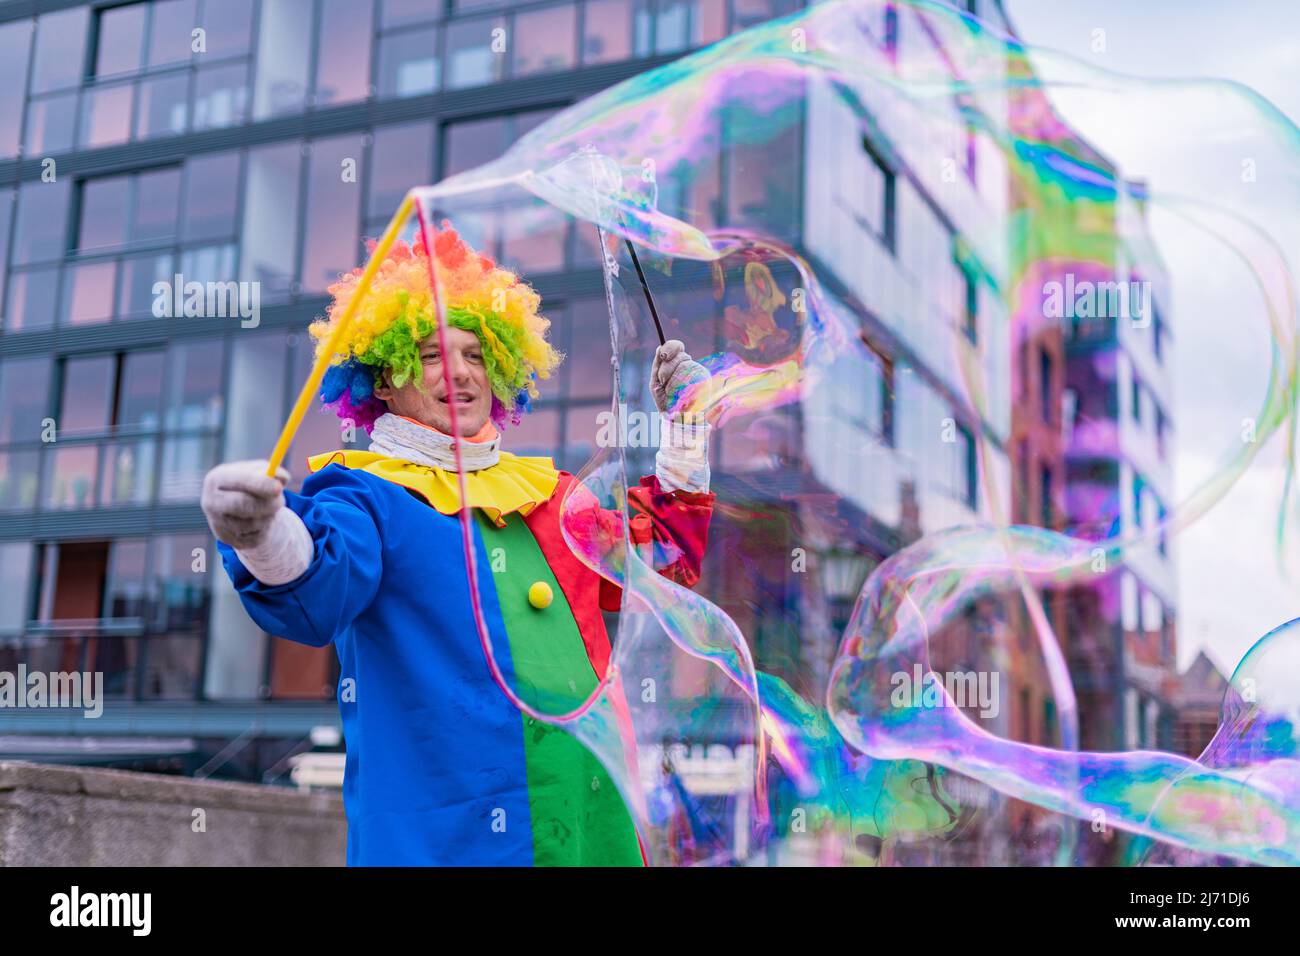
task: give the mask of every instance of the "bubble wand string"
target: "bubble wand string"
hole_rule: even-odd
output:
[[[372,252],[370,258],[342,315],[322,348],[286,422],[279,436],[269,459],[267,475],[273,478],[286,455],[290,445],[318,391],[324,376],[344,337],[380,266],[410,215],[414,202],[412,195],[408,193]]]

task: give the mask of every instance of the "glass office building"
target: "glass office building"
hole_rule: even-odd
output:
[[[54,711],[0,714],[0,755],[279,780],[288,755],[305,748],[313,727],[337,726],[334,653],[268,639],[245,616],[225,577],[197,501],[204,472],[220,460],[266,456],[310,365],[307,324],[324,309],[326,286],[365,257],[363,238],[378,235],[407,189],[482,163],[556,111],[592,92],[793,8],[787,0],[601,0],[507,4],[481,0],[174,0],[98,4],[39,0],[0,8],[0,316],[0,669],[102,671],[109,702],[98,721]],[[547,229],[498,209],[456,224],[476,245],[526,274],[547,300],[559,348],[571,355],[509,447],[515,452],[553,454],[562,467],[577,469],[592,452],[596,412],[610,405],[609,354],[572,344],[609,341],[593,235],[559,216]],[[255,282],[259,298],[193,317],[163,315],[155,284]],[[337,422],[313,411],[288,456],[298,485],[307,454],[339,447]],[[521,201],[518,216],[547,215]]]

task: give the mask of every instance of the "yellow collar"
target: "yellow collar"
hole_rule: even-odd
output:
[[[505,516],[517,512],[525,516],[552,496],[558,481],[558,473],[551,458],[518,456],[500,451],[498,464],[465,474],[469,506],[480,508],[499,527],[505,526]],[[341,450],[309,457],[307,465],[315,473],[333,462],[352,469],[362,470],[415,491],[442,514],[457,514],[460,509],[459,483],[455,472],[360,450]]]

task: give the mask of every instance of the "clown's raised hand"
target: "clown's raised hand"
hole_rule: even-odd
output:
[[[291,477],[284,468],[278,468],[276,477],[267,477],[267,460],[255,460],[219,464],[206,474],[202,490],[200,504],[216,539],[232,548],[250,573],[265,585],[277,585],[294,581],[309,568],[314,552],[314,540],[299,515],[285,505],[284,489]]]
[[[651,385],[653,397],[660,412],[667,413],[677,410],[684,388],[710,379],[710,372],[701,364],[693,360],[685,350],[684,343],[676,339],[665,342],[656,351],[651,370]]]

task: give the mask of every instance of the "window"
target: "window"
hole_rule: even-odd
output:
[[[108,8],[97,11],[97,49],[94,71],[96,77],[107,77],[140,70],[142,60],[146,14],[149,8],[143,2],[128,5]]]
[[[160,425],[159,403],[161,395],[164,353],[160,351],[135,351],[126,354],[122,359],[121,374],[114,410],[113,423],[118,431],[155,431]]]
[[[1044,466],[1041,472],[1042,483],[1041,488],[1041,516],[1042,528],[1055,528],[1054,488],[1053,479],[1053,473],[1050,467]]]
[[[33,358],[9,359],[0,364],[0,444],[15,442],[37,442],[41,440],[42,420],[47,416],[52,367],[50,357],[42,356]]]
[[[1027,440],[1021,439],[1017,444],[1016,454],[1017,474],[1019,486],[1016,496],[1016,518],[1018,523],[1028,523],[1030,510],[1029,501],[1032,491],[1030,485],[1031,468],[1032,464],[1029,446]]]
[[[23,331],[49,327],[54,323],[59,286],[59,271],[57,267],[41,267],[11,274],[8,292],[8,305],[5,311],[8,331]]]
[[[218,451],[217,433],[222,421],[225,368],[225,342],[219,339],[176,343],[168,350],[163,411],[164,436],[158,494],[161,501],[197,501],[204,476],[216,463]]]
[[[197,554],[213,552],[212,538],[205,534],[186,533],[57,546],[57,592],[66,589],[73,577],[101,582],[103,602],[88,594],[84,606],[118,623],[114,633],[61,638],[66,642],[87,645],[63,649],[73,656],[87,655],[95,670],[104,673],[104,691],[110,697],[141,700],[164,699],[194,699],[199,695],[210,605],[209,571],[195,560]]]
[[[438,88],[439,78],[438,29],[431,28],[381,36],[379,47],[379,74],[378,95],[385,98],[414,96],[432,92]]]
[[[497,43],[497,38],[505,36],[505,19],[499,16],[452,22],[446,26],[447,74],[447,86],[454,89],[470,87],[497,82],[503,77],[505,56]]]
[[[90,9],[85,7],[39,17],[23,150],[29,157],[80,147],[97,148],[183,132],[188,128],[207,129],[243,123],[247,117],[253,0],[210,0],[201,7],[195,0],[160,0]],[[0,71],[25,63],[25,50],[0,27]],[[293,65],[285,44],[276,46],[278,62]],[[301,24],[312,22],[298,17],[292,36],[311,38]],[[275,22],[276,0],[268,0],[265,21]],[[92,46],[88,59],[84,54],[89,16],[94,16],[89,35]],[[267,69],[267,81],[282,93],[276,72]],[[22,90],[21,76],[15,72],[9,88]],[[0,148],[3,144],[5,113],[0,108]]]
[[[185,132],[187,128],[210,129],[243,123],[247,118],[253,0],[210,0],[201,7],[195,0],[160,0],[156,2],[122,4],[95,9],[88,77],[81,76],[87,8],[42,17],[38,31],[36,77],[32,87],[24,149],[29,156],[69,149],[74,143],[91,149]],[[299,19],[295,36],[308,36]],[[267,0],[268,12],[275,6],[274,0]],[[276,50],[283,63],[283,46]]]
[[[733,0],[733,17],[731,28],[733,33],[792,12],[796,7],[796,3],[791,0]]]
[[[601,407],[607,407],[612,397],[612,378],[609,318],[605,301],[601,298],[583,298],[575,300],[570,304],[567,315],[570,343],[581,343],[581,347],[568,347],[568,356],[562,366],[568,379],[568,395],[570,399],[589,400],[601,403]]]
[[[863,347],[850,349],[837,363],[836,370],[830,381],[830,397],[837,419],[852,424],[874,440],[886,445],[892,444],[892,397],[891,393],[892,363],[863,337]]]
[[[238,426],[225,429],[222,461],[239,461],[264,456],[274,444],[288,409],[289,370],[288,339],[302,340],[301,348],[310,351],[315,343],[309,336],[277,330],[254,333],[241,333],[232,337],[230,367],[226,389],[228,397],[227,419]],[[290,457],[289,470],[299,480],[302,469],[301,459]],[[292,387],[299,388],[309,372],[305,368],[302,379],[292,382]]]
[[[253,108],[254,120],[299,112],[305,107],[312,50],[313,0],[263,0],[260,15],[258,46],[259,50]]]
[[[121,436],[135,436],[107,444],[105,454],[103,504],[111,506],[146,504],[151,498],[156,470],[157,450],[156,434],[161,424],[159,411],[162,383],[163,353],[158,351],[128,353],[122,359],[113,420],[114,431]]]
[[[560,271],[564,268],[568,230],[568,216],[538,197],[521,194],[518,201],[500,212],[500,231],[502,239],[500,258],[505,267],[526,274]]]
[[[0,586],[8,599],[0,604],[0,633],[11,635],[19,633],[23,630],[30,615],[29,604],[32,592],[33,572],[33,546],[30,542],[25,541],[0,544]],[[0,475],[0,487],[3,487],[4,478]]]
[[[896,227],[896,184],[895,175],[884,160],[875,150],[867,138],[863,137],[862,146],[867,158],[864,188],[862,192],[862,205],[856,209],[864,226],[877,237],[889,252],[895,252]]]
[[[35,507],[39,472],[39,444],[48,408],[52,362],[47,356],[37,358],[11,359],[0,364],[0,510],[29,510]],[[3,448],[12,443],[21,443],[26,446]]]
[[[1167,512],[1163,502],[1156,498],[1155,499],[1156,518],[1158,531],[1158,551],[1163,556],[1167,556]]]
[[[165,429],[169,432],[212,430],[220,427],[222,414],[225,343],[221,338],[174,343],[167,353],[167,383],[163,419]]]
[[[160,66],[188,61],[191,57],[192,33],[197,19],[196,0],[164,0],[152,4],[148,62],[149,66]]]
[[[66,231],[70,190],[67,179],[54,182],[26,182],[19,189],[15,233],[16,240],[13,246],[13,263],[18,264],[61,258],[66,250]]]
[[[0,157],[12,157],[18,154],[22,131],[23,101],[21,91],[25,88],[31,43],[30,23],[22,21],[0,25],[0,88],[7,91],[5,96],[0,98]]]
[[[186,162],[185,185],[180,233],[182,241],[197,240],[232,239],[236,231],[237,202],[241,157],[239,151],[200,156]]]
[[[36,449],[0,451],[0,511],[29,511],[35,508],[39,478],[39,454]],[[0,615],[4,610],[0,606]]]
[[[447,127],[444,140],[445,146],[443,178],[471,169],[496,157],[505,149],[509,142],[506,116],[453,123]]]
[[[1140,475],[1135,473],[1133,477],[1132,492],[1133,524],[1135,529],[1141,529],[1143,525],[1143,498],[1144,482]]]
[[[94,507],[98,500],[96,489],[99,466],[99,447],[94,444],[77,444],[69,446],[55,446],[46,451],[44,458],[44,470],[42,507],[48,510],[84,510]]]
[[[575,63],[576,49],[576,7],[570,4],[518,13],[514,19],[514,52],[513,75],[522,76],[559,71],[572,68]]]
[[[368,197],[366,203],[367,235],[376,234],[394,213],[408,190],[413,186],[431,182],[433,175],[433,126],[427,122],[406,125],[382,127],[374,131],[370,152]]]
[[[249,68],[245,62],[235,64],[200,68],[195,75],[193,108],[191,113],[192,129],[197,130],[219,128],[243,124],[246,119],[248,95],[247,77]]]
[[[963,319],[963,330],[970,343],[975,344],[978,340],[978,281],[969,263],[959,263],[961,272],[963,295],[962,315]]]
[[[118,316],[125,318],[151,316],[155,299],[153,288],[157,281],[172,282],[175,271],[173,254],[169,251],[124,257],[121,261],[118,282]]]
[[[654,27],[655,37],[655,52],[659,54],[673,53],[685,50],[690,42],[690,25],[693,3],[689,0],[655,0],[656,11]]]
[[[103,617],[115,619],[130,618],[143,618],[146,613],[146,601],[145,586],[148,546],[147,539],[137,538],[110,542],[108,568]]]
[[[187,127],[189,112],[187,103],[190,80],[189,72],[166,75],[142,81],[139,85],[136,120],[134,135],[137,140],[183,133]]]
[[[1040,347],[1039,353],[1040,365],[1040,397],[1042,421],[1046,424],[1050,425],[1054,423],[1054,407],[1053,360],[1049,351],[1044,347]]]
[[[512,188],[509,192],[495,196],[491,202],[460,201],[450,213],[462,235],[476,248],[513,268],[529,272],[555,271],[564,267],[569,246],[570,218],[542,202],[522,188]],[[443,134],[443,178],[492,160],[511,143],[554,114],[553,110],[539,110],[521,114],[449,124]],[[446,212],[438,209],[435,218]]]
[[[692,24],[693,46],[703,46],[719,41],[727,35],[727,23],[728,13],[726,0],[696,0]]]
[[[436,18],[443,7],[442,3],[430,4],[428,0],[381,0],[381,27],[385,29],[425,22]]]
[[[36,94],[77,85],[81,81],[89,8],[80,7],[74,9],[40,16],[37,21],[34,61],[31,82],[31,93]]]
[[[958,425],[957,460],[959,497],[971,510],[976,508],[978,496],[977,454],[973,435],[965,425]]]
[[[130,201],[130,176],[116,176],[108,178],[84,181],[81,185],[80,219],[76,246],[80,252],[120,246],[125,242],[127,233],[127,212]]]
[[[116,263],[111,259],[68,266],[63,272],[64,280],[59,323],[66,325],[91,324],[106,321],[112,318],[115,294]]]
[[[169,245],[175,240],[182,171],[175,166],[141,173],[82,181],[78,186],[78,215],[75,246],[81,257],[145,246]],[[152,284],[160,279],[172,279],[172,258],[169,251],[110,258],[92,258],[70,263],[64,268],[59,320],[65,324],[80,324],[107,321],[117,315],[150,314],[153,302]],[[230,193],[210,199],[228,204]]]
[[[585,5],[584,14],[583,61],[588,65],[630,59],[632,52],[632,9],[631,0],[593,0]]]
[[[317,66],[313,106],[322,106],[359,100],[369,97],[370,57],[373,10],[371,0],[322,0],[318,35]]]
[[[176,220],[181,178],[180,168],[169,168],[140,174],[133,178],[133,211],[129,233],[130,240],[134,243],[144,243],[173,240],[176,233]],[[231,200],[233,193],[223,197],[228,204]]]
[[[253,9],[253,0],[207,0],[203,5],[202,27],[205,31],[204,42],[206,48],[199,56],[211,59],[225,58],[249,54]],[[354,0],[354,5],[361,6],[361,0]]]
[[[362,142],[359,134],[312,142],[308,165],[308,186],[303,261],[299,278],[302,290],[308,292],[323,292],[343,274],[355,267],[362,253],[359,240],[361,187],[359,182]],[[350,163],[353,175],[346,175]]]
[[[72,149],[75,139],[78,93],[58,94],[31,101],[28,112],[28,117],[23,149],[27,156],[40,156]]]
[[[1124,571],[1121,576],[1121,622],[1123,630],[1127,632],[1135,632],[1139,625],[1139,586],[1136,578],[1129,571]]]
[[[299,209],[299,185],[301,162],[300,145],[295,142],[255,148],[249,152],[241,245],[241,278],[246,281],[258,281],[261,285],[262,302],[286,296],[290,291],[295,274]]]

